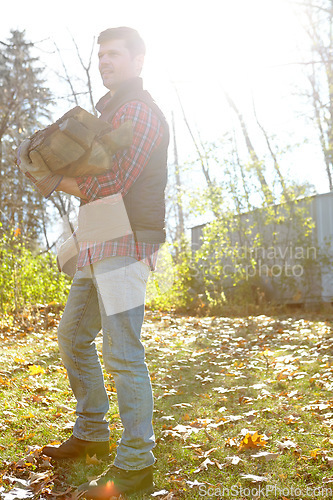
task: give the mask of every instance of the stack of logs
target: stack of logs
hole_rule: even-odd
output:
[[[69,111],[54,123],[46,128],[37,132],[31,137],[28,152],[31,161],[38,164],[44,163],[52,172],[69,176],[95,175],[103,173],[111,167],[110,158],[116,151],[130,146],[132,142],[132,122],[128,121],[121,125],[118,129],[110,131],[110,125],[78,106]]]

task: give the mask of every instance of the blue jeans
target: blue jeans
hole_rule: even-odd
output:
[[[152,425],[153,405],[152,389],[143,346],[140,339],[141,328],[143,321],[146,284],[149,274],[149,268],[146,264],[131,257],[115,257],[108,258],[76,271],[68,299],[58,330],[58,339],[60,352],[69,377],[70,384],[77,401],[76,413],[77,417],[72,434],[79,439],[91,441],[108,441],[109,437],[108,423],[105,418],[109,405],[101,366],[94,341],[101,328],[103,332],[103,360],[106,371],[112,373],[116,386],[120,417],[124,428],[114,463],[117,467],[128,470],[138,470],[151,465],[156,461],[152,452],[155,442]]]

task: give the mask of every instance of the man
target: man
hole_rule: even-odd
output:
[[[90,226],[97,230],[98,236],[81,238],[77,269],[58,331],[59,347],[77,403],[77,417],[72,436],[58,447],[50,446],[43,447],[43,453],[55,459],[76,458],[95,455],[101,458],[109,455],[109,429],[105,416],[109,407],[103,376],[94,341],[101,327],[103,332],[103,360],[106,370],[114,375],[120,414],[124,429],[113,465],[99,481],[84,486],[87,498],[104,498],[108,496],[151,490],[153,485],[152,476],[154,437],[152,425],[153,400],[150,380],[140,336],[144,313],[145,290],[149,272],[155,267],[158,248],[165,241],[164,220],[165,215],[164,194],[167,177],[167,151],[169,135],[165,118],[149,94],[143,90],[140,75],[144,60],[145,46],[137,31],[126,27],[106,29],[99,36],[99,69],[104,85],[109,91],[99,102],[96,107],[101,113],[100,119],[108,122],[115,129],[128,119],[133,123],[133,145],[110,158],[110,171],[96,176],[56,178],[54,184],[56,189],[81,198],[84,209],[89,210]],[[116,195],[126,209],[131,229],[113,238],[109,228],[118,221],[107,219],[108,201]],[[116,213],[112,204],[110,214]]]

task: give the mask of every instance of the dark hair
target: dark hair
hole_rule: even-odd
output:
[[[110,28],[103,31],[100,34],[97,41],[98,44],[111,40],[118,40],[120,39],[125,41],[127,49],[130,51],[132,58],[140,54],[145,54],[146,50],[145,44],[143,40],[135,29],[127,27],[118,27],[116,28]]]

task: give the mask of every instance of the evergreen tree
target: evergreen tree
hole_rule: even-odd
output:
[[[38,65],[38,58],[32,56],[34,44],[25,40],[25,32],[12,30],[11,35],[7,42],[1,42],[2,48],[0,55],[0,121],[0,221],[2,225],[1,230],[6,231],[19,228],[21,233],[34,240],[42,228],[41,222],[44,200],[31,185],[15,164],[17,148],[22,141],[33,134],[37,129],[45,127],[45,118],[49,124],[50,118],[49,106],[52,93],[44,86],[45,82],[42,76],[43,70]]]

